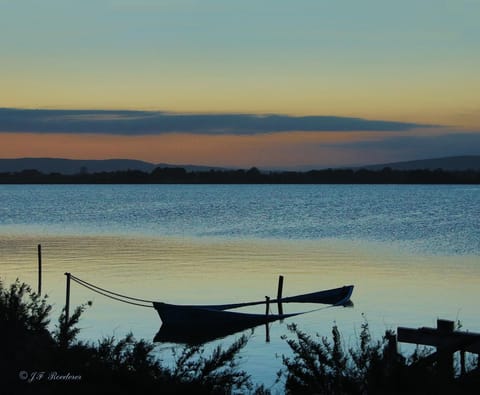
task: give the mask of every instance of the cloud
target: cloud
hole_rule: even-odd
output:
[[[130,135],[152,135],[178,132],[183,133],[218,135],[251,135],[277,132],[300,131],[340,131],[344,132],[353,131],[406,131],[420,127],[430,127],[435,126],[412,123],[346,117],[326,116],[295,116],[272,114],[263,115],[247,114],[190,114],[144,111],[73,110],[17,109],[0,108],[0,132],[51,133],[60,133]]]
[[[480,154],[480,132],[464,133],[466,132],[452,132],[441,135],[423,136],[413,136],[415,135],[401,136],[385,137],[377,141],[361,141],[349,143],[327,144],[331,147],[342,149],[350,149],[357,152],[361,156],[367,152],[374,156],[382,153],[387,157],[394,157],[404,159],[415,159],[461,155],[476,155]],[[327,146],[326,144],[322,144],[323,148]]]

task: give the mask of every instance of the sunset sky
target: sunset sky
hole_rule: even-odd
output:
[[[368,0],[227,1],[161,0],[0,0],[0,158],[51,157],[87,159],[126,158],[167,163],[251,167],[321,167],[377,163],[455,155],[480,154],[480,0],[408,0],[402,1]]]

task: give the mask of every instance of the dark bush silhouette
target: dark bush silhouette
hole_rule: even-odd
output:
[[[0,337],[1,341],[0,368],[2,375],[2,394],[130,394],[134,393],[191,394],[269,393],[262,387],[254,387],[248,375],[238,368],[239,353],[249,340],[244,335],[224,350],[218,346],[210,356],[206,356],[202,347],[184,347],[177,356],[175,367],[164,367],[152,353],[154,345],[144,340],[136,341],[131,333],[119,341],[112,337],[105,338],[94,344],[77,340],[79,319],[89,303],[76,308],[68,320],[62,310],[57,327],[51,334],[48,329],[51,306],[47,304],[46,298],[34,293],[28,285],[21,284],[17,281],[6,290],[0,281]]]
[[[138,341],[130,334],[119,340],[111,336],[94,343],[77,340],[79,319],[90,303],[77,307],[67,321],[64,310],[53,333],[48,330],[51,309],[46,296],[42,297],[18,280],[7,289],[0,280],[0,350],[1,394],[134,394],[270,394],[269,390],[252,383],[247,373],[238,367],[239,354],[249,339],[245,335],[226,348],[217,347],[208,357],[201,346],[185,347],[174,354],[175,362],[173,366],[165,366],[153,354],[154,344],[143,340]],[[367,321],[362,326],[357,345],[346,348],[336,324],[332,330],[332,338],[306,335],[293,324],[288,326],[294,338],[285,338],[292,351],[292,356],[282,358],[284,367],[278,374],[278,380],[285,379],[285,394],[339,394],[343,395],[394,394],[477,394],[480,383],[478,372],[455,378],[439,375],[435,365],[425,363],[426,349],[418,349],[407,358],[397,353],[394,333],[389,330],[379,342],[372,340]],[[472,366],[479,361],[471,361]]]
[[[312,337],[301,331],[293,324],[288,327],[295,337],[291,339],[286,339],[293,353],[292,357],[283,357],[284,369],[279,372],[279,378],[285,377],[285,393],[290,394],[333,394],[337,395],[396,394],[478,394],[478,375],[459,379],[451,378],[439,375],[435,366],[422,363],[428,352],[426,348],[417,348],[413,354],[406,358],[396,352],[396,346],[392,347],[395,334],[388,330],[380,341],[372,341],[367,321],[362,326],[357,347],[346,349],[336,324],[332,330],[332,341],[325,337]]]

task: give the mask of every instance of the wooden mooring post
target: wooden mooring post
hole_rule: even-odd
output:
[[[425,327],[416,329],[401,327],[397,327],[397,337],[399,342],[432,346],[436,347],[436,353],[432,356],[438,363],[439,373],[447,375],[453,378],[454,373],[453,356],[455,352],[460,351],[461,373],[466,373],[465,360],[465,352],[475,353],[480,359],[480,333],[464,332],[454,330],[454,322],[446,320],[437,319],[437,328],[431,328]],[[480,363],[477,369],[480,370]]]
[[[41,244],[38,244],[37,248],[38,258],[38,293],[40,296],[42,289],[42,253]]]
[[[265,315],[268,317],[270,309],[270,297],[266,296],[265,295],[266,303],[266,308]]]
[[[438,362],[438,367],[439,373],[448,377],[454,377],[454,366],[453,364],[454,360],[453,356],[453,352],[449,352],[440,345],[437,346]],[[453,333],[454,329],[454,321],[440,320],[440,318],[437,322],[437,333],[441,336],[447,336]]]
[[[284,278],[283,275],[280,275],[278,281],[277,296],[277,300],[278,314],[283,315],[283,306],[281,300],[282,299],[283,287]]]
[[[65,312],[66,322],[70,321],[69,320],[69,316],[70,300],[70,278],[71,274],[67,272],[66,274],[65,272],[66,278],[66,295]]]
[[[265,296],[266,302],[266,309],[265,314],[267,318],[270,312],[270,298],[269,296]],[[265,323],[266,333],[266,342],[269,343],[270,341],[269,324],[268,319]]]

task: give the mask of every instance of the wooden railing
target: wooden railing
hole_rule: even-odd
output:
[[[400,342],[422,345],[432,346],[436,347],[436,352],[422,360],[422,364],[436,361],[438,365],[439,373],[454,377],[454,352],[460,352],[460,367],[462,376],[466,372],[465,353],[467,352],[476,354],[480,357],[480,334],[455,330],[455,325],[453,321],[437,319],[437,328],[432,328],[424,327],[416,329],[401,327],[397,327],[397,340]],[[476,369],[480,372],[480,359]]]

